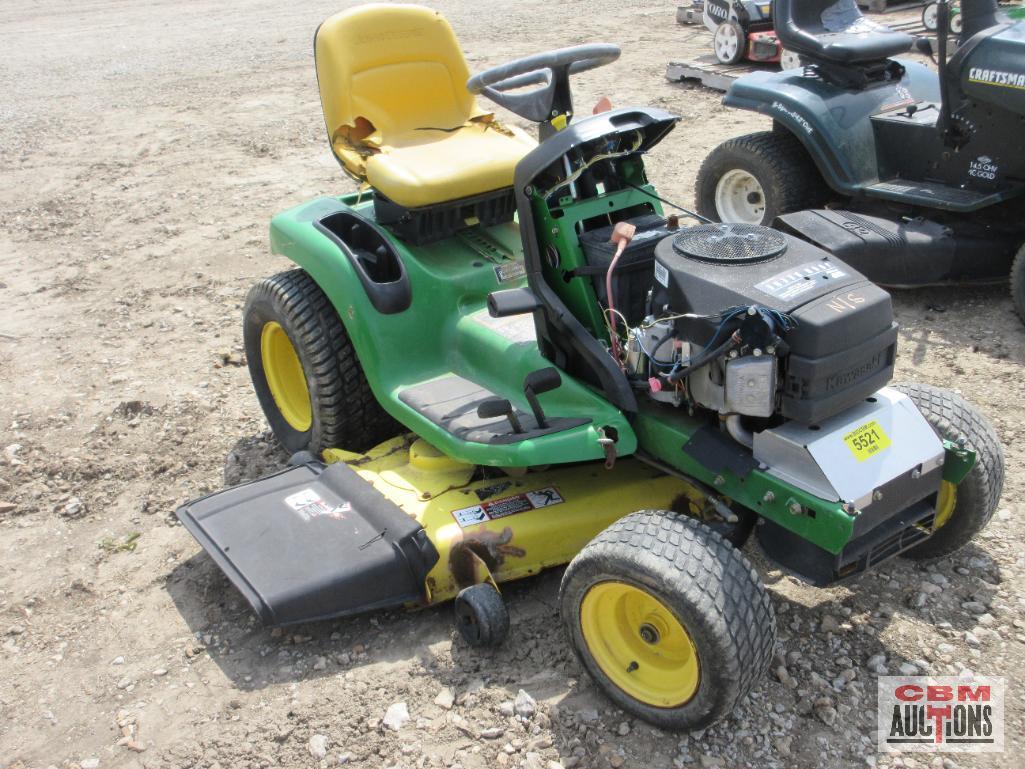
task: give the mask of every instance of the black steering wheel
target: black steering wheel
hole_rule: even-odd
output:
[[[525,119],[544,124],[561,115],[572,116],[572,102],[568,76],[609,64],[617,60],[621,52],[620,47],[609,44],[589,44],[555,50],[523,58],[480,72],[469,79],[466,86],[471,94],[483,95]],[[510,91],[541,83],[539,87],[519,94]]]

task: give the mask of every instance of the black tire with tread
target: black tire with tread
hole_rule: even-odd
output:
[[[1013,261],[1010,276],[1010,289],[1015,308],[1021,320],[1025,323],[1025,244],[1023,244],[1017,253]]]
[[[968,447],[977,453],[977,462],[958,487],[956,505],[951,518],[927,540],[903,554],[907,559],[922,560],[943,557],[956,551],[973,539],[988,523],[997,507],[1002,493],[1004,478],[1004,459],[1002,447],[996,432],[990,421],[962,397],[950,391],[924,384],[894,384],[893,387],[909,396],[941,438],[954,441],[964,437]]]
[[[561,615],[575,653],[596,684],[622,709],[660,728],[671,730],[700,729],[727,715],[761,680],[769,666],[776,639],[775,619],[768,592],[744,555],[709,527],[689,517],[667,511],[645,510],[625,516],[598,535],[572,560],[563,577],[560,592]],[[580,625],[579,608],[587,591],[594,585],[609,581],[625,582],[650,593],[672,611],[690,635],[698,654],[701,676],[696,694],[687,702],[676,708],[659,708],[639,701],[620,689],[602,672],[587,648]]]
[[[500,645],[508,634],[510,623],[508,611],[503,599],[496,589],[490,583],[480,583],[461,590],[454,601],[454,611],[458,631],[467,644],[474,647],[491,647]]]
[[[274,434],[289,452],[308,451],[318,457],[326,447],[362,452],[397,435],[403,430],[376,401],[347,333],[332,304],[317,284],[304,270],[296,269],[261,280],[249,291],[244,311],[244,341],[248,364],[255,391]],[[270,321],[278,321],[289,337],[302,365],[311,399],[313,418],[310,430],[300,432],[290,425],[281,414],[270,391],[263,368],[261,341],[263,326]]]
[[[713,221],[721,221],[715,202],[716,189],[720,179],[731,170],[744,169],[757,178],[765,194],[765,211],[762,224],[768,227],[780,215],[824,204],[829,196],[829,189],[807,151],[796,137],[787,130],[781,129],[751,134],[728,140],[714,149],[703,162],[697,176],[695,191],[698,213]]]

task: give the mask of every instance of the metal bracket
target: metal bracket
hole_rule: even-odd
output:
[[[614,468],[617,457],[617,453],[614,441],[606,435],[604,428],[598,428],[597,432],[599,436],[598,443],[603,449],[605,456],[605,468],[609,470]]]

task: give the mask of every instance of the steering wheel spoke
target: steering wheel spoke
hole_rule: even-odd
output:
[[[525,119],[545,125],[560,114],[572,115],[572,105],[569,76],[611,63],[620,57],[620,47],[608,44],[590,44],[556,50],[523,58],[484,71],[473,76],[467,83],[467,88],[473,95],[483,95]],[[531,86],[539,86],[530,90],[520,91]]]

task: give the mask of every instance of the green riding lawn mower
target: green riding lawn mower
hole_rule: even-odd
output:
[[[864,19],[853,0],[775,0],[775,31],[784,47],[800,54],[804,68],[780,73],[757,72],[736,80],[724,98],[725,105],[763,113],[773,120],[772,130],[729,140],[710,153],[699,172],[696,191],[699,212],[717,221],[773,225],[831,253],[879,284],[900,287],[1007,280],[1009,272],[1016,309],[1025,320],[1025,34],[1025,21],[1016,20],[994,0],[961,0],[959,14],[962,44],[948,57],[949,3],[937,3],[938,46]],[[938,72],[919,62],[894,58],[915,48],[935,59]]]
[[[940,2],[929,2],[923,9],[921,16],[922,25],[930,32],[936,32],[939,26]],[[949,2],[949,30],[953,35],[960,36],[963,31],[961,13],[960,2]],[[1025,20],[1025,7],[1015,3],[1014,0],[1000,0],[1002,12],[1007,19],[1015,21]]]
[[[807,582],[824,586],[847,580],[896,555],[927,559],[952,553],[986,525],[1002,492],[1003,452],[988,421],[956,394],[923,385],[891,385],[897,338],[889,295],[841,260],[791,235],[760,226],[680,223],[648,181],[643,160],[674,128],[678,117],[654,108],[615,109],[575,120],[569,78],[618,58],[615,45],[585,45],[532,56],[471,76],[451,28],[437,12],[414,5],[366,5],[327,19],[314,37],[317,72],[330,144],[343,169],[360,182],[358,193],[318,198],[273,218],[271,246],[297,267],[256,284],[245,303],[244,340],[255,391],[278,440],[293,455],[286,470],[185,504],[177,515],[267,624],[305,623],[388,607],[429,605],[453,599],[458,632],[471,645],[498,644],[510,628],[499,585],[566,563],[559,604],[569,641],[596,684],[620,707],[664,729],[698,729],[723,716],[760,681],[774,650],[775,626],[769,594],[740,550],[753,532],[770,559]],[[539,143],[478,106],[479,94],[538,125]]]

